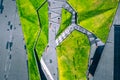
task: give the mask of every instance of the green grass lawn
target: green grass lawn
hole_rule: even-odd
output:
[[[40,59],[42,53],[48,42],[48,7],[47,9],[48,4],[46,3],[39,11],[41,25],[40,27],[39,25],[38,16],[36,10],[44,1],[45,0],[17,0],[17,4],[19,12],[21,22],[26,44],[27,46],[28,60],[29,70],[29,74],[30,80],[39,80],[40,78],[36,64],[33,53],[33,49],[34,43],[37,37],[40,30],[41,30],[41,35],[40,36],[37,45],[37,51]],[[71,35],[70,34],[66,40],[65,40],[57,47],[58,63],[59,72],[60,80],[86,80],[86,73],[88,61],[88,58],[90,49],[89,42],[86,36],[76,31],[73,31]],[[92,32],[104,42],[106,41],[114,16],[116,9],[118,1],[119,0],[92,0],[94,1],[88,0],[68,0],[68,1],[78,13],[78,24],[82,26]],[[71,18],[71,14],[70,13],[63,9],[62,12],[62,19],[60,28],[58,32],[57,36],[61,34],[61,33],[67,26],[71,24],[70,22]]]
[[[90,47],[89,46],[89,40],[88,42],[87,37],[83,34],[82,34],[77,31],[73,31],[72,34],[70,34],[68,38],[64,40],[64,42],[60,45],[57,47],[58,59],[59,70],[60,80],[85,80],[86,78],[86,72],[87,68],[86,70],[87,67],[89,51]]]
[[[94,1],[88,0],[84,0],[86,1],[80,0],[68,0],[69,4],[71,4],[78,13],[78,24],[82,26],[92,32],[104,42],[106,41],[108,33],[110,29],[112,23],[112,19],[113,20],[117,5],[118,5],[117,2],[118,4],[118,0],[92,0]]]
[[[40,36],[38,40],[37,46],[36,46],[39,57],[40,58],[42,54],[45,49],[46,45],[47,47],[48,41],[48,6],[47,8],[48,4],[49,3],[44,3],[46,4],[42,6],[44,7],[40,7],[42,8],[39,10],[40,19],[40,23],[41,31]]]

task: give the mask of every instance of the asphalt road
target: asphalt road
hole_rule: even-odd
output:
[[[4,7],[3,11],[0,15],[0,80],[28,80],[28,75],[27,60],[27,56],[26,51],[24,47],[25,45],[23,37],[22,29],[20,23],[18,13],[17,14],[16,1],[14,0],[4,0],[2,4]]]

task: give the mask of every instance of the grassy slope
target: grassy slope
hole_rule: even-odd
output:
[[[62,44],[57,47],[58,58],[59,72],[60,76],[60,80],[85,80],[86,78],[86,71],[88,60],[87,61],[88,57],[89,53],[88,55],[89,49],[91,47],[87,46],[89,45],[89,43],[86,36],[82,34],[77,31],[73,31],[72,34],[70,34],[68,38],[65,40],[64,41]]]
[[[92,0],[94,1],[88,0],[85,1],[81,0],[68,0],[68,1],[74,8],[78,13],[78,24],[82,26],[95,34],[104,42],[106,41],[110,26],[113,19],[114,14],[116,10],[118,0]]]
[[[45,49],[46,45],[47,47],[48,41],[48,6],[47,8],[48,4],[46,2],[44,6],[43,4],[43,6],[39,11],[40,16],[40,20],[41,24],[40,22],[41,26],[41,31],[40,35],[37,46],[37,48],[36,46],[37,50],[39,57],[40,58],[42,54]]]
[[[85,76],[87,67],[87,62],[89,50],[90,49],[88,41],[85,35],[82,34],[76,31],[74,31],[62,44],[57,47],[58,58],[58,62],[60,74],[60,80],[85,80]],[[109,30],[116,7],[117,0],[105,0],[107,1],[101,0],[95,0],[93,1],[89,0],[85,1],[81,0],[68,0],[69,3],[75,8],[78,13],[78,24],[79,24],[96,34],[100,39],[105,42],[106,41]],[[21,19],[22,26],[26,43],[27,45],[28,55],[29,65],[29,69],[30,79],[33,80],[39,80],[39,77],[37,69],[33,55],[33,45],[36,38],[40,29],[39,28],[38,24],[39,26],[37,15],[35,10],[39,7],[38,6],[42,4],[44,0],[17,0],[17,2]],[[39,56],[41,55],[47,43],[47,30],[46,30],[48,22],[45,23],[43,22],[44,28],[42,28],[41,38],[40,36],[39,41],[39,42],[37,45],[37,49]],[[61,29],[60,29],[58,34],[59,34],[70,24],[70,20],[71,18],[70,14],[63,10],[62,19]],[[46,13],[44,15],[43,12],[43,10],[47,10],[47,8],[45,7],[38,12],[41,13],[42,13],[40,16],[42,17],[41,22],[44,21],[48,17]],[[67,13],[67,17],[66,15]]]
[[[34,43],[39,31],[40,30],[38,25],[39,25],[36,11],[37,7],[42,3],[42,0],[35,0],[37,1],[32,0],[17,0],[17,4],[20,16],[21,24],[22,22],[22,27],[24,34],[25,39],[27,47],[28,59],[29,72],[29,76],[30,80],[39,80],[40,78],[38,73],[38,69],[37,69],[35,60],[33,56],[34,56],[33,53],[33,47]],[[34,3],[32,2],[34,1]]]
[[[37,50],[39,57],[40,57],[47,44],[47,39],[48,41],[47,37],[48,31],[48,14],[47,3],[39,10],[40,18],[42,18],[41,21],[41,26],[39,26],[38,17],[37,12],[36,11],[39,6],[45,1],[43,0],[35,0],[37,1],[31,0],[17,0],[18,10],[19,8],[20,19],[22,24],[22,28],[23,30],[26,43],[27,47],[28,54],[28,58],[29,70],[30,80],[40,80],[40,76],[39,76],[37,67],[35,61],[33,53],[33,49],[34,43],[37,37],[40,30],[41,30],[41,35],[38,40],[37,47],[36,46]],[[39,28],[42,27],[42,29]],[[24,4],[25,3],[27,4]]]

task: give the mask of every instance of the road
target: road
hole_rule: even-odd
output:
[[[0,76],[0,80],[28,80],[28,75],[27,60],[27,56],[25,48],[25,44],[22,31],[21,25],[20,23],[18,14],[16,6],[16,1],[14,0],[4,0],[2,4],[4,7],[4,8],[1,14],[0,15],[0,29],[1,27],[0,31],[1,35],[0,33],[0,74],[1,72]]]

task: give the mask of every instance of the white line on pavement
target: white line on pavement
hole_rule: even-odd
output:
[[[50,72],[45,63],[43,59],[41,58],[40,62],[41,62],[43,68],[46,72],[47,73],[51,80],[54,80]]]

